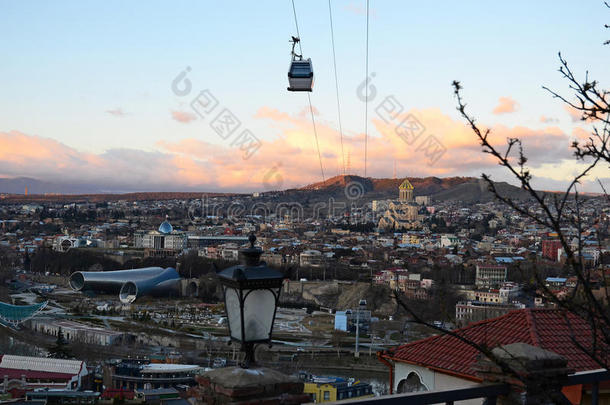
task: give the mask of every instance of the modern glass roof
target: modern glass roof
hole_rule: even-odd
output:
[[[23,322],[31,318],[46,307],[48,301],[44,301],[46,302],[30,305],[13,305],[1,302],[0,303],[0,319],[4,322],[9,323],[15,325],[19,323]]]

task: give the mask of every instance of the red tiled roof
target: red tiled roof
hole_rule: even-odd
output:
[[[479,322],[454,331],[462,336],[480,345],[484,345],[491,348],[512,343],[522,342],[554,352],[565,357],[568,361],[568,367],[576,371],[599,369],[600,365],[578,347],[574,340],[586,348],[591,347],[592,330],[585,320],[573,314],[557,309],[523,309],[512,311],[503,316]],[[479,352],[473,347],[450,335],[442,334],[400,346],[382,355],[391,360],[415,364],[471,379],[478,380],[474,368]],[[609,347],[605,346],[601,349],[608,354]],[[598,342],[598,346],[602,346],[603,342]]]

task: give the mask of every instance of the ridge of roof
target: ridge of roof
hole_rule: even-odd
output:
[[[534,345],[540,346],[541,342],[536,327],[536,319],[533,315],[532,311],[526,311],[525,314],[525,318],[527,323],[529,327],[530,336],[532,340],[532,342],[536,344]]]
[[[461,328],[451,331],[456,334],[462,331],[470,329],[489,323],[496,322],[504,318],[511,316],[515,313],[520,311],[524,311],[535,310],[531,308],[527,308],[525,309],[519,309],[508,312],[508,313],[495,318],[492,318],[475,322]],[[439,334],[437,335],[429,336],[429,337],[402,345],[400,345],[390,350],[392,353],[399,349],[406,348],[412,346],[421,344],[425,342],[442,338],[444,336],[452,336],[448,334]],[[554,311],[554,309],[547,309],[550,311]]]
[[[591,332],[586,328],[586,321],[577,315],[559,309],[527,308],[512,311],[502,316],[474,323],[466,327],[455,330],[452,334],[441,334],[405,344],[383,352],[381,357],[392,361],[419,365],[440,372],[464,378],[476,380],[476,370],[472,367],[476,364],[478,349],[464,342],[460,337],[475,343],[494,347],[517,342],[522,342],[540,347],[566,357],[571,367],[578,371],[584,371],[599,367],[593,358],[575,344],[574,339],[581,340],[586,347]],[[609,350],[606,345],[604,350]],[[452,335],[457,333],[458,337]]]

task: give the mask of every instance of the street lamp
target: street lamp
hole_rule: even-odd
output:
[[[241,342],[241,350],[245,352],[245,357],[241,367],[246,368],[255,363],[254,354],[254,345],[258,343],[270,343],[275,315],[284,277],[282,273],[268,267],[265,262],[259,261],[263,250],[254,246],[256,239],[254,234],[249,235],[250,247],[240,250],[241,264],[233,266],[219,272],[218,277],[223,289],[226,312],[231,341]]]

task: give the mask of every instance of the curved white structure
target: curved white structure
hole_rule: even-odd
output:
[[[118,293],[120,301],[124,303],[132,303],[139,297],[144,295],[167,296],[179,296],[179,288],[180,276],[174,268],[150,267],[137,269],[99,272],[75,272],[70,277],[69,283],[73,290],[80,291],[85,291],[87,290],[104,293]]]

